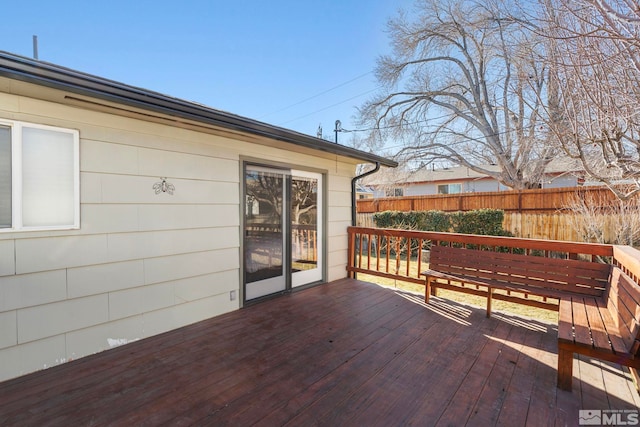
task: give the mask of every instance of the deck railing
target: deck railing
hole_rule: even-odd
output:
[[[425,279],[419,274],[428,268],[428,250],[434,245],[456,246],[485,251],[505,251],[552,258],[569,259],[579,259],[595,262],[607,262],[618,266],[640,287],[640,250],[627,246],[516,238],[458,234],[358,227],[348,227],[348,263],[347,270],[350,277],[354,278],[356,274],[360,273],[413,283],[425,286]],[[532,296],[525,292],[500,291],[491,293],[491,298],[507,302],[524,303],[530,306],[554,310],[558,310],[559,302],[556,298],[541,297]],[[455,290],[487,298],[487,290],[482,290],[472,285],[467,287],[463,284]],[[640,382],[640,376],[632,368],[631,373],[636,383]],[[636,310],[634,314],[636,325],[640,323],[640,314]]]
[[[519,253],[544,257],[564,259],[580,259],[595,262],[609,262],[619,266],[638,284],[640,276],[640,251],[627,246],[532,239],[433,232],[357,227],[349,227],[348,260],[347,270],[351,278],[360,273],[424,285],[424,277],[419,276],[428,266],[429,248],[433,245],[464,246],[470,249]]]

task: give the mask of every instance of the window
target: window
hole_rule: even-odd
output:
[[[11,227],[12,201],[11,195],[12,193],[12,170],[11,165],[12,161],[11,154],[11,128],[4,126],[0,126],[0,228],[6,228]]]
[[[404,194],[404,189],[402,188],[389,188],[385,189],[385,196],[388,197],[402,197]]]
[[[0,230],[7,231],[45,229],[66,229],[79,227],[79,135],[77,131],[25,123],[0,121]]]
[[[458,183],[456,184],[444,184],[438,185],[437,189],[437,193],[440,194],[454,194],[461,193],[462,191],[462,184]]]

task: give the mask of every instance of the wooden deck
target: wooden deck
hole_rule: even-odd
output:
[[[420,297],[349,279],[345,279],[278,298],[184,328],[0,384],[0,425],[161,425],[297,426],[320,425],[392,426],[403,425],[479,426],[500,425],[517,426],[578,425],[578,409],[637,409],[640,401],[628,374],[618,366],[587,359],[574,359],[574,393],[556,389],[557,339],[556,326],[498,313],[487,319],[484,311],[434,297],[427,307]]]

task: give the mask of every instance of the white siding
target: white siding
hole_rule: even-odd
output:
[[[63,363],[70,359],[66,358],[65,335],[58,335],[56,336],[19,345],[0,350],[0,357],[2,361],[0,364],[0,378],[10,378],[53,366]]]
[[[10,240],[4,241],[0,240],[0,276],[10,275],[15,273],[14,241]]]
[[[132,260],[134,261],[117,262],[67,269],[67,292],[69,298],[76,298],[85,296],[102,294],[114,292],[125,289],[133,288],[144,285],[144,260]]]
[[[103,323],[108,320],[108,300],[107,295],[97,295],[89,297],[69,300],[18,310],[18,343],[24,343],[37,340],[93,325]]]
[[[67,272],[64,270],[54,270],[40,273],[27,274],[4,276],[0,277],[0,312],[22,308],[46,304],[67,299]]]
[[[336,175],[329,177],[328,184],[328,203],[329,207],[327,215],[328,219],[327,236],[329,248],[327,258],[328,280],[332,281],[345,276],[345,269],[347,257],[347,249],[348,238],[346,228],[351,225],[351,182],[352,176],[347,169],[336,170]]]
[[[9,347],[16,346],[18,342],[17,333],[17,311],[6,311],[1,313],[0,314],[0,349]]]
[[[346,228],[350,225],[351,203],[350,184],[355,171],[355,161],[265,140],[265,145],[247,142],[258,137],[240,138],[197,132],[0,92],[0,117],[74,129],[80,131],[81,225],[80,230],[0,233],[0,381],[205,319],[239,308],[240,283],[240,197],[242,157],[256,158],[324,172],[327,178],[327,280],[346,277],[347,243]],[[176,188],[174,194],[155,193],[153,186],[164,178]],[[230,291],[235,291],[236,299],[230,299]]]
[[[80,357],[138,340],[144,337],[144,324],[142,315],[130,317],[116,321],[112,321],[91,327],[70,332],[65,335],[66,339],[66,354],[68,354],[70,359],[76,359]]]

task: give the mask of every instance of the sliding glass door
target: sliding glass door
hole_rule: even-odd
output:
[[[291,188],[291,255],[292,287],[301,286],[322,279],[322,237],[323,233],[321,217],[322,209],[322,179],[320,174],[301,171],[292,171]]]
[[[284,208],[286,188],[286,175],[281,171],[251,166],[247,166],[245,170],[245,195],[244,236],[244,254],[245,300],[248,301],[285,290],[287,286],[285,273],[287,266],[285,261],[287,236],[285,225],[288,219]]]
[[[245,201],[243,226],[244,270],[244,300],[249,301],[285,291],[292,288],[319,281],[323,279],[322,175],[303,171],[288,170],[249,165],[245,165],[244,186]]]

